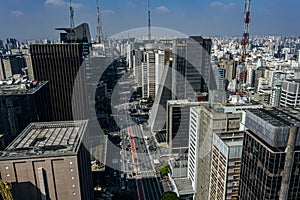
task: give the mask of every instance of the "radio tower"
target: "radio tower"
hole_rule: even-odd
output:
[[[151,17],[150,4],[150,0],[148,0],[148,42],[150,42],[151,38]]]
[[[241,63],[244,63],[248,54],[249,46],[250,42],[249,41],[249,32],[250,14],[250,4],[251,0],[245,0],[245,9],[244,13],[245,17],[244,24],[244,30],[243,37],[241,43],[242,47],[241,56]]]
[[[70,0],[70,27],[73,28],[75,27],[74,18],[74,8],[72,6],[72,0]]]
[[[99,0],[96,1],[97,5],[97,20],[96,35],[96,43],[102,43],[103,41],[102,42],[103,38],[102,29],[102,25],[100,17],[100,11],[99,4]]]

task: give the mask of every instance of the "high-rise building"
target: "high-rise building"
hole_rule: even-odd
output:
[[[90,155],[86,146],[88,144],[87,121],[67,121],[63,122],[54,122],[32,123],[24,129],[22,133],[7,147],[5,151],[1,152],[0,159],[0,168],[1,176],[3,180],[12,184],[12,192],[14,199],[30,200],[47,199],[59,199],[72,200],[81,199],[92,200],[93,194],[92,179],[90,163]]]
[[[300,186],[299,161],[300,157],[300,153],[299,149],[300,145],[299,129],[300,125],[300,113],[299,109],[256,109],[256,110],[247,110],[246,121],[245,125],[248,129],[245,134],[243,146],[239,192],[240,199],[299,199],[300,194],[299,190]]]
[[[34,79],[39,80],[44,80],[49,81],[51,99],[52,103],[53,116],[56,121],[79,119],[86,119],[86,109],[86,87],[85,82],[86,76],[84,59],[89,55],[89,46],[90,38],[88,25],[84,23],[74,28],[59,28],[56,30],[63,30],[67,33],[61,33],[61,41],[64,43],[56,44],[34,44],[30,46],[30,49]]]
[[[300,106],[300,80],[286,80],[282,82],[282,88],[280,102],[280,106],[289,107],[295,107]]]
[[[46,121],[52,120],[51,102],[50,97],[49,87],[49,83],[43,81],[39,82],[29,81],[26,79],[18,79],[14,81],[10,80],[6,81],[2,81],[0,84],[0,133],[4,135],[6,146],[31,122]]]
[[[17,74],[23,74],[22,68],[25,68],[26,66],[26,61],[22,54],[14,54],[12,55],[7,55],[1,56],[0,54],[0,80],[4,80],[10,78],[14,75]]]
[[[147,93],[148,91],[147,97],[152,97],[152,99],[154,99],[156,94],[156,71],[155,62],[156,64],[155,57],[155,51],[153,50],[147,50],[146,54],[147,70],[147,88],[148,86]]]
[[[211,163],[212,139],[213,133],[217,133],[231,131],[236,131],[240,129],[240,124],[242,120],[242,113],[233,113],[231,112],[225,113],[222,105],[218,104],[211,106],[208,104],[203,104],[199,107],[194,107],[190,109],[189,137],[188,160],[188,178],[191,180],[193,188],[195,192],[195,199],[209,199],[210,172],[211,168]]]
[[[210,65],[211,41],[210,39],[204,39],[200,36],[190,36],[189,38],[185,38],[177,39],[174,44],[173,65],[172,86],[173,95],[172,99],[194,99],[197,94],[204,92],[208,92],[209,89],[216,89],[216,85]]]
[[[189,129],[190,109],[192,107],[199,107],[200,103],[198,102],[190,102],[187,100],[169,100],[171,101],[167,101],[166,122],[167,141],[169,149],[169,153],[177,154],[181,155],[182,154],[186,154],[188,149],[189,143],[189,134],[187,130]]]
[[[222,133],[213,133],[212,152],[210,178],[209,195],[209,199],[238,199],[238,194],[240,171],[240,165],[242,153],[243,141],[244,132],[226,132]]]

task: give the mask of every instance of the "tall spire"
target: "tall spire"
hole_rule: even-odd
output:
[[[148,41],[152,40],[151,39],[151,17],[150,4],[150,0],[148,0]]]
[[[102,43],[103,38],[102,27],[101,19],[100,15],[99,0],[97,0],[97,20],[96,35],[96,43]]]
[[[75,27],[74,18],[74,8],[72,6],[72,0],[70,0],[70,27],[73,28]]]

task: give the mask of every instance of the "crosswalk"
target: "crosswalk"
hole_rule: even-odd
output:
[[[151,178],[156,177],[156,172],[154,171],[141,171],[140,174],[143,178],[150,178],[153,177]]]

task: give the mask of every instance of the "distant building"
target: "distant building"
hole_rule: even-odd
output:
[[[4,49],[4,45],[3,40],[0,40],[0,50]]]
[[[6,41],[6,49],[9,50],[15,49],[19,48],[19,44],[17,40],[14,38],[7,38]]]
[[[0,134],[3,134],[7,146],[30,122],[47,121],[52,120],[51,99],[50,101],[49,83],[41,81],[42,82],[33,82],[26,79],[19,79],[14,81],[10,80],[0,82]]]
[[[152,97],[152,99],[155,99],[156,91],[156,69],[155,62],[156,64],[155,58],[156,58],[154,50],[147,50],[146,53],[147,71],[147,88],[148,86],[147,93],[148,91],[147,97]]]
[[[24,74],[22,68],[24,68],[28,65],[26,65],[26,61],[22,54],[15,54],[13,55],[9,55],[1,56],[0,54],[0,80],[4,80],[9,78],[16,74]]]
[[[280,106],[289,107],[295,107],[300,106],[300,80],[286,80],[282,82],[282,88],[280,102]]]
[[[176,39],[174,45],[173,64],[172,87],[173,95],[172,99],[195,99],[195,94],[206,92],[208,92],[208,89],[216,89],[215,81],[213,79],[213,75],[210,64],[211,43],[212,43],[210,39],[204,39],[200,36],[191,36],[188,38],[184,38]]]
[[[299,177],[300,139],[299,135],[300,119],[300,109],[256,109],[256,110],[247,110],[246,125],[247,129],[244,139],[241,166],[240,184],[239,193],[240,199],[298,199],[299,195],[300,181]]]
[[[51,199],[78,200],[82,199],[89,200],[93,200],[93,193],[90,154],[85,146],[87,143],[87,121],[68,121],[64,122],[56,122],[34,123],[30,124],[0,155],[0,168],[1,176],[3,180],[12,184],[12,191],[14,199],[30,200]]]
[[[240,172],[240,166],[242,154],[244,132],[226,132],[222,133],[213,133],[212,151],[211,168],[210,174],[209,199],[238,199],[238,195]]]

